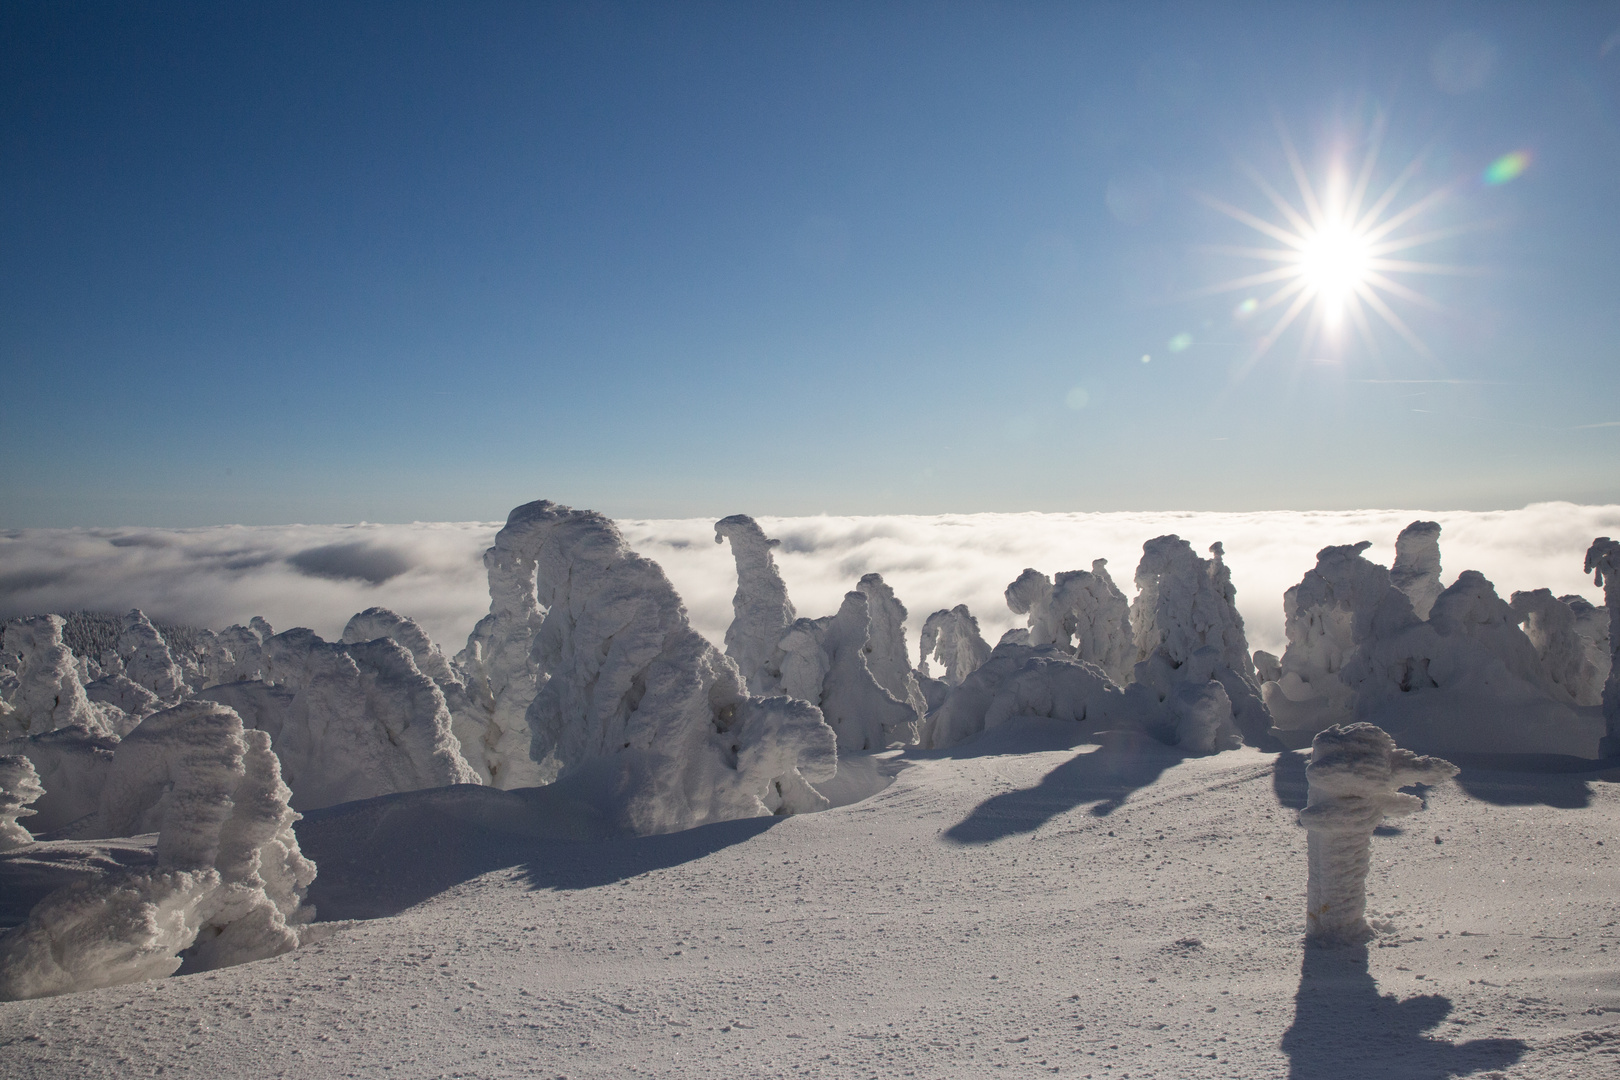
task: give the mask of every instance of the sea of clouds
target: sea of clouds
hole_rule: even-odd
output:
[[[1106,558],[1117,583],[1130,596],[1143,541],[1176,532],[1201,552],[1222,541],[1252,646],[1280,653],[1284,644],[1282,594],[1311,567],[1321,546],[1370,540],[1369,557],[1388,566],[1399,529],[1419,517],[1439,521],[1446,583],[1464,569],[1480,570],[1506,599],[1514,590],[1546,587],[1601,602],[1601,593],[1582,572],[1583,553],[1596,535],[1620,535],[1620,507],[1548,503],[1500,512],[1346,511],[1339,512],[982,514],[862,517],[761,517],[766,534],[782,540],[776,557],[800,616],[829,615],[863,573],[880,572],[911,611],[909,630],[913,659],[922,619],[938,608],[967,603],[990,641],[1024,620],[1007,609],[1001,592],[1027,566],[1047,572],[1089,568],[1093,558]],[[119,612],[138,606],[157,621],[216,628],[262,614],[278,630],[305,625],[334,640],[351,614],[377,604],[414,617],[453,655],[489,605],[481,553],[491,543],[499,522],[189,528],[28,529],[0,533],[0,618],[81,609]],[[687,603],[694,627],[719,644],[730,621],[735,575],[728,547],[714,543],[712,519],[619,520],[630,545],[662,566]]]

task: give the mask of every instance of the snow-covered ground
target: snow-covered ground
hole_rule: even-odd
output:
[[[301,847],[321,868],[310,895],[325,922],[302,949],[269,960],[145,984],[0,1005],[0,1057],[6,1077],[133,1075],[330,1077],[955,1076],[1410,1078],[1458,1075],[1595,1078],[1620,1075],[1620,786],[1620,771],[1506,772],[1467,762],[1459,779],[1427,792],[1427,808],[1375,836],[1368,912],[1383,931],[1368,950],[1303,948],[1306,834],[1293,820],[1305,797],[1304,755],[1238,750],[1197,759],[1137,739],[1071,747],[1072,724],[1018,720],[944,754],[894,750],[878,760],[894,782],[867,798],[818,814],[736,821],[650,838],[616,838],[564,791],[451,787],[315,811],[298,825]],[[0,856],[0,891],[9,923],[45,859],[142,861],[140,842],[111,841],[103,853],[58,842]],[[850,797],[865,786],[848,761]]]

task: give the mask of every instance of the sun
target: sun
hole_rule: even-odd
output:
[[[1410,275],[1475,273],[1472,268],[1408,259],[1407,252],[1470,230],[1471,226],[1422,228],[1426,218],[1455,193],[1454,185],[1411,194],[1423,162],[1419,155],[1375,195],[1372,191],[1384,124],[1381,116],[1373,128],[1366,152],[1353,172],[1345,166],[1342,153],[1313,179],[1284,131],[1279,130],[1298,201],[1285,197],[1265,176],[1242,160],[1238,163],[1275,211],[1275,218],[1264,217],[1202,193],[1194,193],[1202,202],[1274,241],[1275,247],[1204,247],[1201,251],[1273,264],[1272,268],[1234,278],[1194,292],[1192,296],[1270,289],[1268,296],[1250,295],[1235,312],[1240,320],[1275,312],[1258,341],[1250,363],[1262,357],[1304,316],[1304,347],[1342,351],[1350,339],[1348,328],[1373,351],[1378,348],[1372,320],[1374,316],[1422,355],[1431,356],[1429,349],[1396,310],[1396,304],[1439,309],[1439,304],[1402,279]]]

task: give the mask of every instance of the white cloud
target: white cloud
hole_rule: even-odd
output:
[[[783,540],[776,554],[798,612],[807,616],[829,615],[863,572],[880,571],[911,611],[912,649],[922,620],[934,609],[968,603],[991,641],[1020,621],[1006,609],[1001,590],[1027,565],[1048,572],[1085,568],[1102,556],[1127,595],[1143,540],[1175,532],[1202,550],[1222,540],[1253,647],[1280,651],[1283,643],[1281,596],[1311,566],[1320,547],[1371,539],[1371,557],[1388,565],[1398,531],[1417,517],[1441,521],[1446,582],[1465,568],[1482,571],[1502,594],[1542,586],[1599,600],[1601,594],[1581,572],[1582,556],[1594,535],[1620,535],[1620,507],[1550,503],[1504,512],[1345,511],[1341,512],[1021,514],[760,518],[767,533]],[[457,651],[488,603],[481,557],[498,523],[418,523],[407,525],[232,527],[174,530],[134,529],[23,530],[0,534],[0,617],[79,608],[118,611],[138,606],[159,620],[220,627],[261,613],[279,630],[302,624],[334,639],[352,613],[377,603],[413,616],[450,652]],[[662,565],[687,604],[695,627],[718,643],[728,623],[735,579],[728,547],[714,544],[710,519],[619,521],[630,544]]]

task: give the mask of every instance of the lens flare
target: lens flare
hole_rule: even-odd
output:
[[[1495,186],[1507,183],[1525,172],[1531,162],[1530,154],[1526,151],[1514,151],[1497,159],[1486,168],[1481,179],[1486,185]]]
[[[1313,180],[1285,132],[1279,132],[1299,201],[1286,198],[1264,175],[1242,161],[1238,163],[1277,213],[1274,218],[1264,217],[1199,192],[1200,201],[1277,243],[1271,247],[1205,247],[1202,251],[1271,263],[1274,267],[1192,292],[1197,297],[1275,285],[1269,296],[1245,299],[1232,314],[1237,322],[1278,308],[1282,311],[1260,337],[1248,364],[1258,361],[1305,313],[1305,349],[1321,346],[1336,350],[1344,346],[1344,327],[1349,323],[1369,348],[1377,349],[1369,311],[1425,357],[1430,351],[1390,304],[1394,301],[1436,309],[1439,305],[1396,277],[1414,274],[1472,274],[1475,269],[1396,257],[1408,250],[1472,230],[1475,226],[1411,230],[1453,193],[1454,184],[1401,200],[1421,167],[1421,157],[1410,162],[1375,197],[1372,188],[1385,121],[1377,118],[1365,156],[1353,174],[1338,162]],[[1518,151],[1501,159],[1487,171],[1487,182],[1504,182],[1523,171],[1530,158]]]

